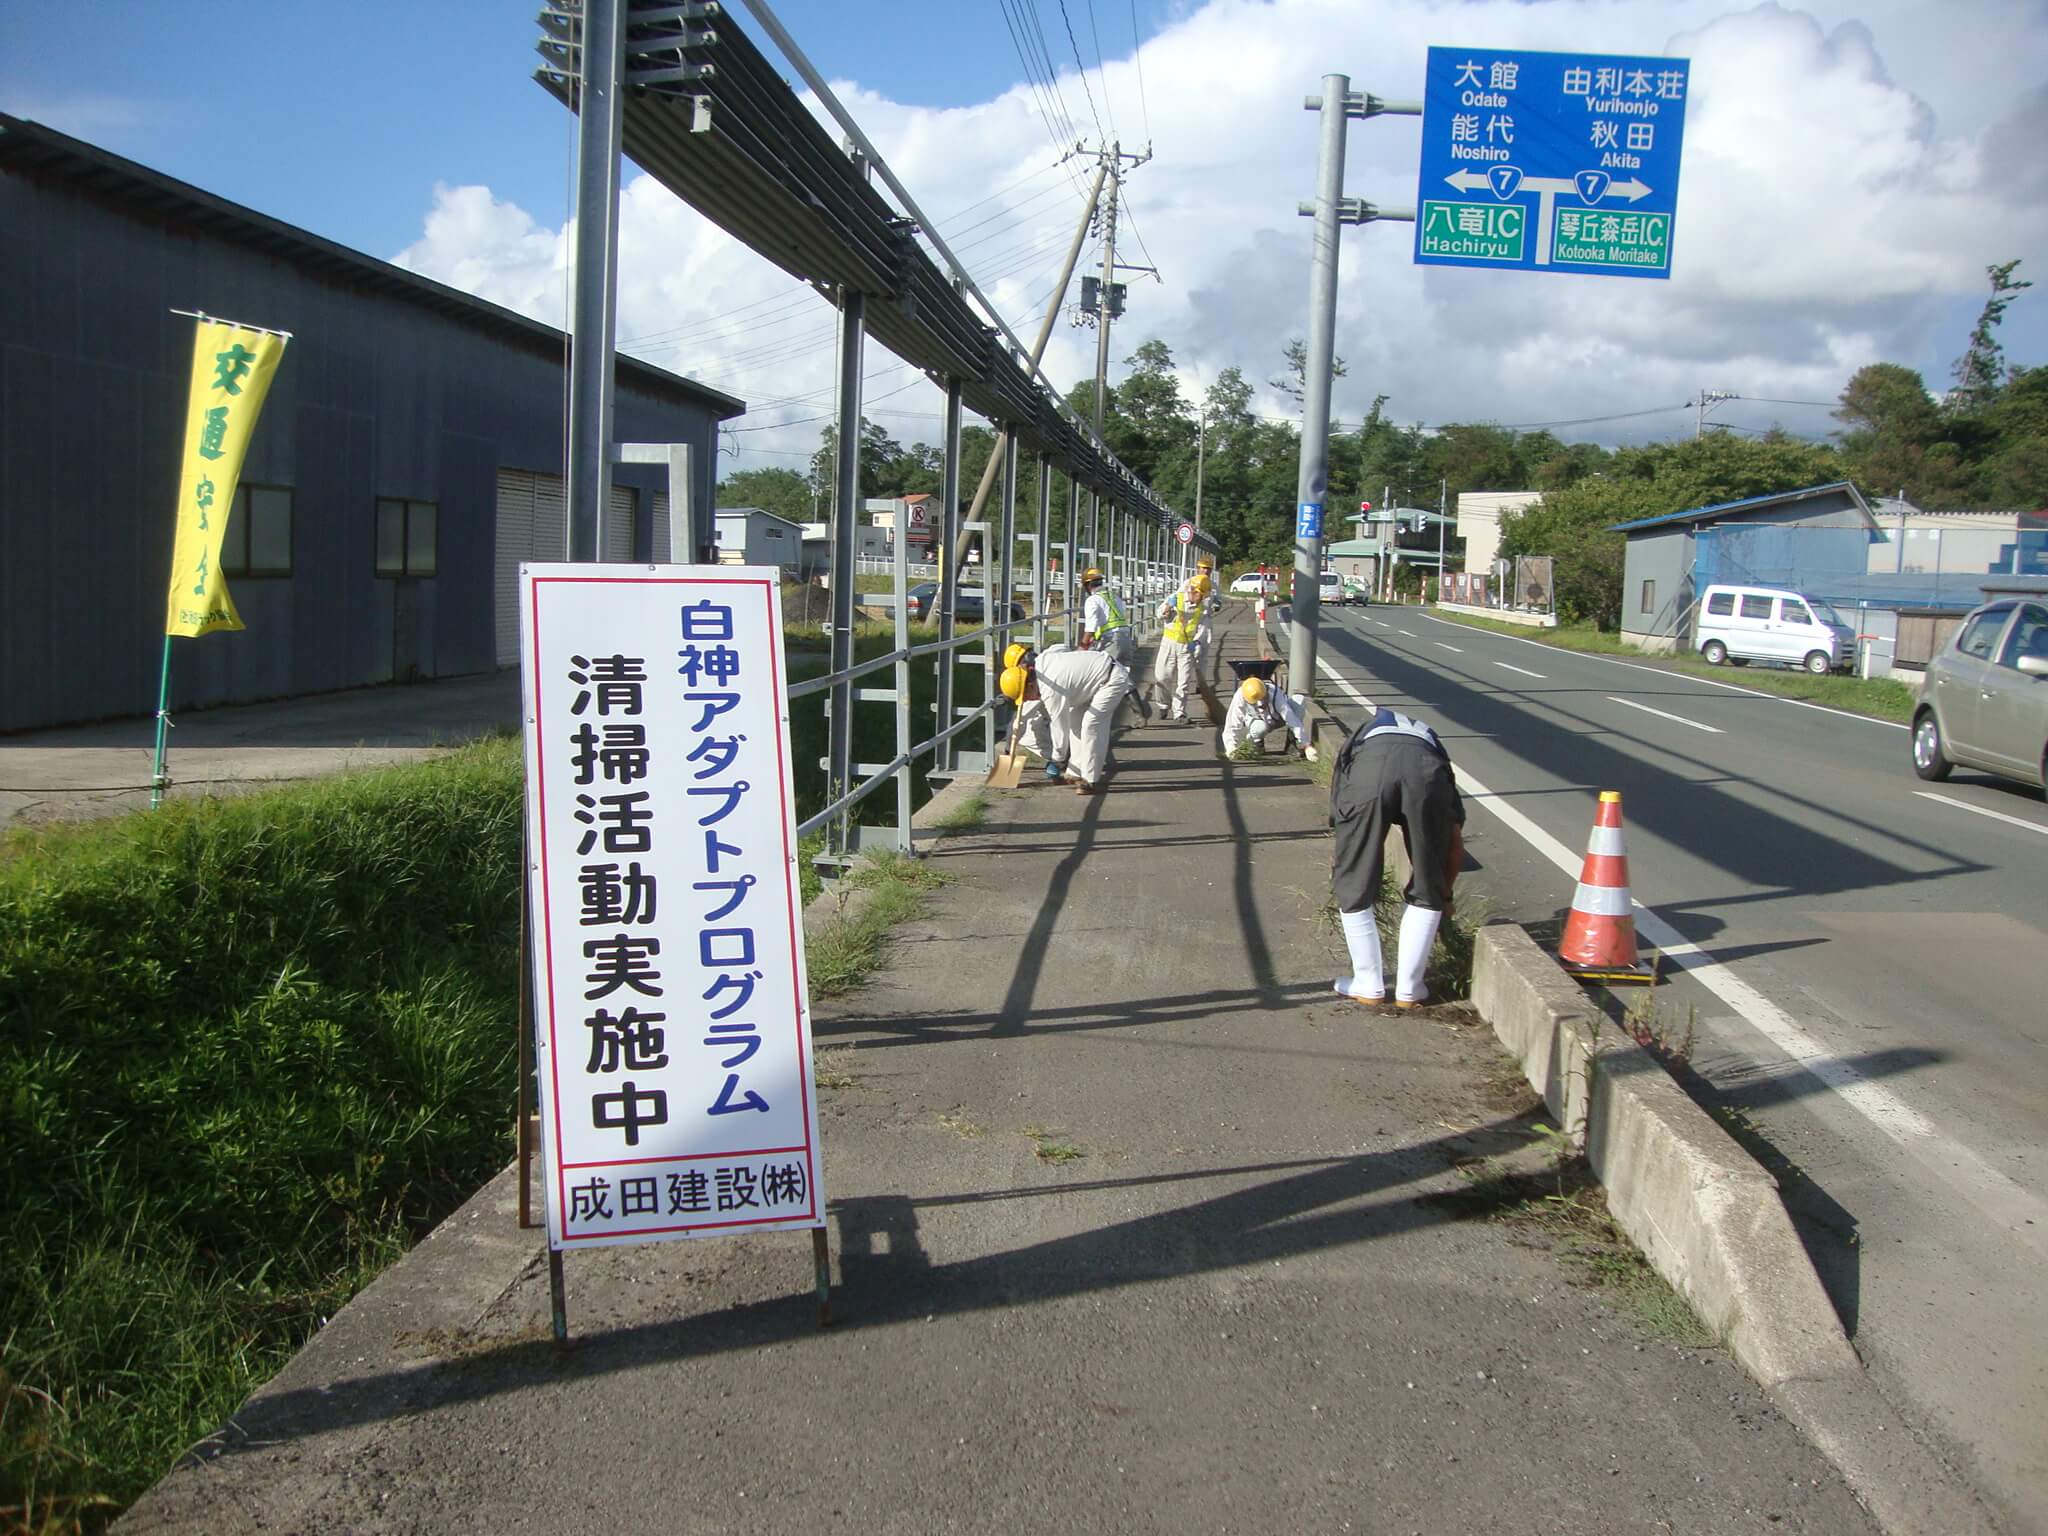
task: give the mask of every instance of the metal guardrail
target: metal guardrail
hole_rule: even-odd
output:
[[[1050,607],[1047,599],[1065,594],[1048,590],[1046,563],[1036,558],[1037,537],[1023,533],[1018,540],[1033,547],[1034,562],[1022,577],[1010,577],[1011,600],[1031,598],[1033,611],[1022,617],[978,626],[947,639],[910,643],[907,592],[914,569],[905,560],[890,562],[891,592],[856,594],[855,603],[893,609],[896,644],[889,651],[846,668],[789,685],[790,704],[849,685],[856,703],[892,703],[896,719],[895,754],[887,762],[854,764],[858,780],[798,825],[799,837],[846,817],[849,821],[839,850],[820,861],[844,866],[862,849],[850,819],[852,809],[892,781],[898,791],[895,826],[870,830],[889,833],[889,847],[911,854],[912,764],[928,756],[943,766],[942,750],[978,723],[989,729],[985,758],[992,759],[996,746],[993,728],[997,658],[1014,631],[1031,630],[1033,645],[1043,648],[1054,635],[1071,640],[1080,607]],[[955,707],[956,718],[922,741],[911,741],[912,664],[931,657],[942,671],[968,648],[979,648],[989,684],[983,700],[970,708]],[[1149,634],[1157,605],[1172,592],[1180,577],[1172,566],[1115,557],[1114,565],[1130,585],[1123,606],[1140,639]],[[860,688],[860,681],[888,669],[893,673],[890,687]],[[956,600],[972,589],[964,589],[955,584],[950,595]],[[986,529],[974,524],[963,531],[985,533]],[[1104,552],[1091,552],[1091,559],[1111,558]],[[830,756],[820,762],[829,771]]]

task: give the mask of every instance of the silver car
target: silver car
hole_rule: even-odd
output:
[[[1923,780],[1941,780],[1957,765],[1978,769],[2036,786],[2048,787],[2048,602],[2011,598],[1985,604],[1967,616],[1946,648],[1928,663],[1922,701],[1914,717],[1911,740],[1914,769]]]

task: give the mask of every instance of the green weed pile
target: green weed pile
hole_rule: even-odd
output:
[[[520,780],[517,742],[499,740],[426,764],[13,838],[0,854],[0,1302],[0,1530],[94,1529],[131,1501],[187,1446],[216,1427],[383,1264],[476,1188],[505,1157],[514,1078]]]

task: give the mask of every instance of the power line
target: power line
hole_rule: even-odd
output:
[[[1139,36],[1135,0],[1131,0],[1131,11],[1134,46],[1134,63],[1136,67],[1144,129],[1148,146],[1151,141],[1149,122],[1149,107],[1147,102],[1142,64],[1142,40]]]
[[[1099,140],[1106,146],[1111,138],[1104,128],[1100,114],[1093,99],[1093,94],[1088,82],[1086,65],[1081,54],[1067,9],[1066,0],[1058,0],[1060,11],[1076,62],[1078,74],[1096,126]]]
[[[1087,0],[1092,37],[1097,55],[1097,69],[1098,81],[1104,86],[1104,109],[1109,115],[1111,135],[1120,140],[1120,133],[1117,129],[1112,98],[1107,85],[1106,72],[1097,23],[1094,0]]]

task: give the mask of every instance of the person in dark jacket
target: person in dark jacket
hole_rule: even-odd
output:
[[[1364,1004],[1378,1004],[1386,999],[1382,949],[1375,911],[1380,892],[1385,840],[1393,826],[1401,827],[1412,871],[1400,925],[1393,1004],[1410,1009],[1427,997],[1423,976],[1441,921],[1452,905],[1452,888],[1463,859],[1462,827],[1465,817],[1448,752],[1428,724],[1380,707],[1356,729],[1337,756],[1332,775],[1333,890],[1351,961],[1352,975],[1335,980],[1335,992]]]

